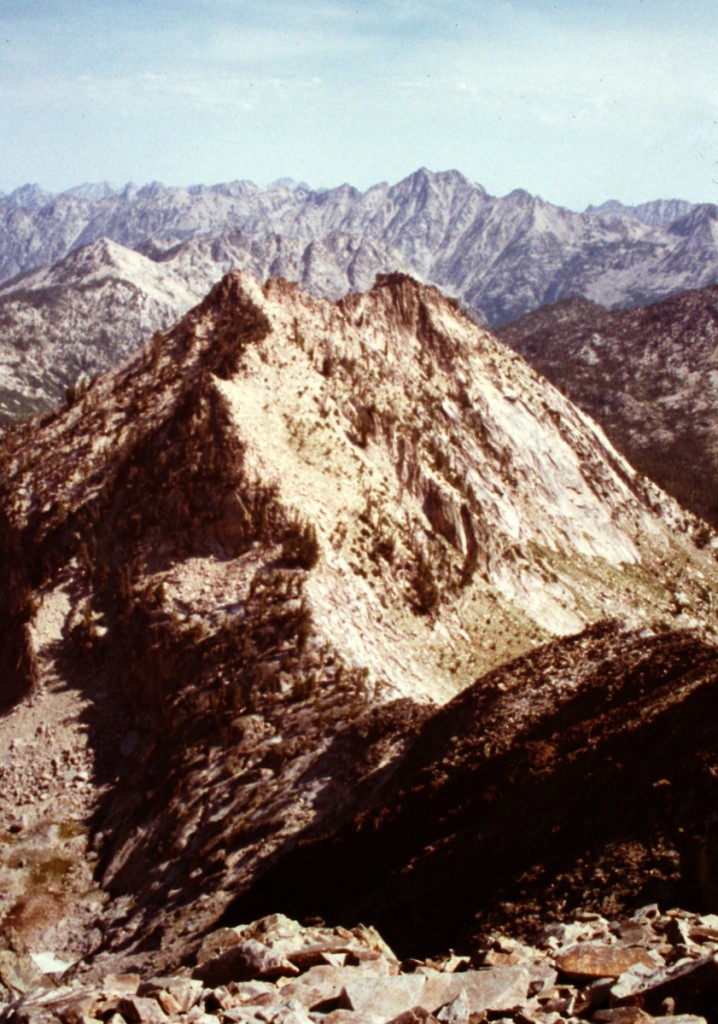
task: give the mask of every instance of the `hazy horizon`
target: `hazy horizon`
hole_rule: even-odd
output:
[[[285,176],[327,189],[346,182],[362,190],[383,181],[397,182],[421,167],[456,170],[498,196],[520,187],[552,203],[579,210],[612,198],[633,205],[657,198],[710,202],[718,200],[718,94],[714,73],[718,54],[718,6],[711,0],[602,0],[601,5],[573,0],[451,0],[440,7],[422,0],[367,0],[359,9],[338,0],[274,1],[260,5],[248,0],[178,0],[170,9],[156,0],[83,0],[69,5],[57,0],[6,0],[0,20],[0,84],[5,100],[0,118],[6,141],[0,188],[5,194],[31,181],[54,193],[88,182],[162,182],[183,187],[245,179],[264,185]]]

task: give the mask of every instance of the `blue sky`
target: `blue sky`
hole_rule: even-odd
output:
[[[181,185],[248,178],[262,184],[284,175],[326,187],[348,181],[363,189],[379,181],[397,181],[422,165],[434,170],[456,168],[497,195],[520,186],[550,201],[578,209],[614,197],[630,203],[661,197],[718,202],[718,0],[364,0],[359,4],[328,0],[113,0],[0,0],[0,138],[2,142],[1,191],[30,181],[55,191],[87,181],[160,181]]]

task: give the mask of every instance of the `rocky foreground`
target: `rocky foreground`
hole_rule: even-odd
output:
[[[662,914],[656,904],[641,908],[629,918],[611,921],[592,913],[578,914],[572,922],[548,924],[532,946],[499,933],[487,934],[480,949],[468,957],[452,953],[438,960],[399,960],[375,929],[361,925],[351,928],[302,925],[278,913],[247,925],[216,930],[204,939],[194,964],[168,977],[142,977],[138,974],[112,974],[89,984],[73,977],[73,969],[37,956],[25,959],[0,954],[0,981],[9,1000],[0,1010],[3,1024],[62,1024],[192,1022],[196,1024],[239,1024],[245,1022],[291,1024],[407,1024],[416,1021],[450,1024],[480,1024],[484,1021],[547,1024],[587,1021],[597,1024],[698,1024],[718,1020],[718,915],[698,915],[675,909]]]

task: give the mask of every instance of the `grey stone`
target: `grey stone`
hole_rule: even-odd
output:
[[[346,1007],[358,1012],[374,1012],[378,1007],[387,1020],[413,1007],[424,1004],[424,993],[427,980],[425,976],[416,974],[389,976],[379,976],[363,973],[347,981],[343,986],[342,994],[346,1001]]]
[[[633,968],[620,978],[611,991],[614,1002],[619,1005],[625,1004],[636,1005],[655,1015],[665,1014],[665,1008],[668,1001],[672,1007],[671,1013],[704,1015],[712,1013],[718,1000],[718,959],[714,956],[707,956],[699,959],[680,962],[674,966],[647,976],[638,974],[638,968]]]
[[[361,978],[365,974],[357,967],[339,967],[319,965],[311,968],[299,977],[284,984],[281,989],[281,998],[295,998],[311,1010],[320,1005],[336,1002],[336,1008],[350,1009],[342,993],[347,979]]]
[[[140,984],[136,994],[143,996],[150,996],[158,1000],[163,1009],[169,1014],[186,1013],[200,1002],[203,990],[202,982],[196,979],[174,976],[168,977],[156,977]],[[169,995],[177,1008],[171,1010],[163,1004],[163,997]]]
[[[463,988],[456,997],[449,1003],[439,1009],[435,1014],[436,1018],[443,1024],[468,1024],[470,1013],[469,1001],[465,990]]]
[[[263,943],[251,938],[242,941],[207,961],[198,965],[193,972],[194,977],[213,987],[235,981],[249,980],[253,978],[272,979],[284,976],[295,976],[300,973],[298,968],[283,956],[275,953]]]
[[[198,965],[202,964],[240,943],[243,938],[237,929],[227,927],[218,929],[210,933],[203,939],[196,956],[196,961]]]
[[[104,977],[102,983],[102,990],[107,995],[133,995],[137,993],[140,982],[140,978],[139,974],[133,973],[125,973],[121,974],[111,974]]]

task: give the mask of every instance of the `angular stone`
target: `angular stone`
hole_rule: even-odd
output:
[[[216,1015],[202,1011],[199,1007],[196,1007],[186,1015],[185,1020],[188,1024],[220,1024],[220,1019]]]
[[[123,997],[120,1004],[120,1013],[129,1024],[164,1024],[167,1020],[167,1016],[155,999],[137,996]]]
[[[612,986],[611,993],[613,1000],[619,1004],[624,1000],[630,1001],[633,996],[654,982],[658,976],[663,976],[664,972],[658,971],[643,964],[635,964],[623,973]]]
[[[319,965],[312,968],[298,978],[286,982],[280,989],[281,999],[296,998],[304,1005],[311,1009],[323,1004],[336,1003],[336,1008],[350,1009],[342,993],[346,980],[363,977],[364,973],[358,967],[337,967]]]
[[[436,1012],[436,1019],[444,1024],[468,1024],[470,1009],[468,998],[465,990],[463,988],[454,999]]]
[[[351,934],[358,940],[360,944],[368,949],[379,953],[381,956],[398,964],[399,960],[392,950],[373,926],[366,926],[361,924],[354,928]]]
[[[197,964],[202,964],[212,959],[241,942],[242,938],[237,929],[231,928],[220,928],[205,936],[199,948],[196,958]]]
[[[509,1012],[527,1000],[531,978],[526,966],[500,966],[484,970],[475,970],[454,974],[437,974],[426,976],[426,984],[421,1002],[425,1006],[433,1011],[447,1004],[457,997],[461,991],[465,991],[471,1013],[486,1011],[505,1011]]]
[[[76,994],[68,996],[51,1004],[52,1009],[57,1018],[65,1024],[80,1024],[89,1018],[96,1018],[100,1016],[100,1000],[97,993],[84,992],[80,991]]]
[[[641,964],[653,970],[661,969],[662,963],[656,955],[643,948],[626,946],[583,942],[555,955],[555,964],[563,973],[571,977],[601,978],[608,977],[617,978],[636,964]]]
[[[271,982],[254,980],[248,982],[230,983],[228,990],[232,1000],[233,1006],[238,1006],[249,1004],[256,1006],[269,1006],[275,1004],[281,1000],[280,990]]]
[[[534,1006],[546,1013],[559,1013],[563,1016],[569,1017],[573,1015],[579,1002],[579,994],[573,986],[563,985],[554,987],[541,993],[523,1005]]]
[[[156,977],[140,984],[137,990],[137,995],[154,997],[168,1014],[186,1013],[199,1003],[204,988],[200,980],[176,976],[169,977]],[[162,1003],[165,995],[169,995],[178,1009],[170,1010]]]
[[[346,961],[347,965],[355,966],[373,973],[382,974],[400,974],[400,965],[398,961],[394,959],[387,959],[379,953],[373,950],[365,949],[352,949],[347,955]]]
[[[416,1007],[406,1011],[391,1019],[387,1024],[439,1024],[436,1017],[422,1007]],[[361,1019],[363,1023],[364,1018],[362,1014]]]
[[[270,948],[255,939],[246,939],[207,961],[199,964],[193,971],[193,976],[213,988],[234,981],[241,981],[255,978],[266,979],[274,979],[284,976],[295,976],[300,973],[298,968],[283,956],[273,952]]]
[[[133,973],[125,973],[123,974],[111,974],[104,977],[102,983],[102,989],[105,994],[110,995],[134,995],[138,992],[138,988],[141,980],[139,974]]]
[[[700,959],[683,962],[648,976],[641,976],[635,968],[620,978],[611,990],[613,1000],[619,1005],[636,1005],[654,1015],[664,1014],[666,1001],[671,1000],[674,1015],[686,1014],[713,1015],[718,997],[718,957],[708,956]]]
[[[529,989],[529,995],[537,995],[544,991],[551,989],[556,985],[558,975],[550,960],[540,960],[528,963],[524,962],[523,966],[528,970],[530,976]]]
[[[350,980],[346,980],[343,986],[342,994],[346,1001],[346,1007],[359,1012],[376,1012],[377,1008],[387,1020],[407,1010],[420,1005],[425,1005],[424,993],[427,980],[426,976],[413,974],[392,976],[375,976],[365,972]]]
[[[289,1000],[289,1002],[281,1005],[277,1008],[272,1010],[272,1014],[271,1018],[272,1024],[313,1024],[312,1018],[306,1008],[295,1000]]]
[[[286,954],[287,960],[293,964],[301,971],[305,971],[314,966],[322,965],[343,966],[346,962],[349,954],[347,950],[335,951],[325,946],[314,946],[291,951]]]

